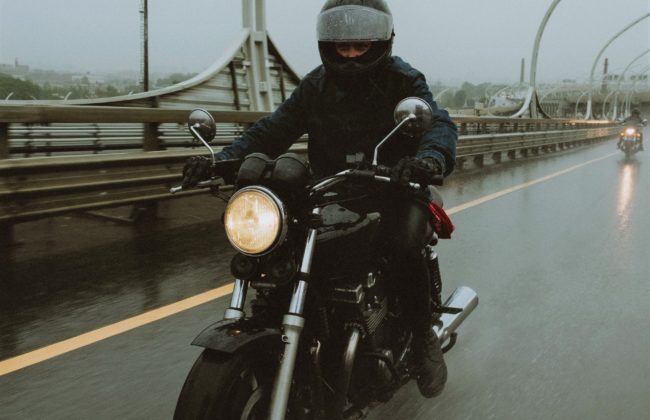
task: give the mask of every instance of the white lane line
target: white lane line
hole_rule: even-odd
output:
[[[514,186],[488,195],[451,208],[446,210],[447,214],[451,215],[476,206],[514,192],[531,186],[536,184],[541,183],[573,171],[585,166],[611,157],[618,154],[618,151],[577,165],[576,165],[538,179]]]
[[[183,300],[101,328],[83,334],[0,362],[0,376],[31,366],[60,355],[95,343],[105,339],[128,331],[217,299],[230,294],[233,288],[233,282],[220,287]],[[514,192],[551,179],[575,170],[587,165],[606,159],[618,154],[617,152],[582,163],[532,181],[505,189],[454,207],[447,210],[448,215],[454,214]]]
[[[89,332],[6,360],[0,361],[0,376],[2,376],[60,355],[92,344],[110,337],[117,335],[200,305],[214,300],[232,293],[233,287],[232,283],[159,308]]]

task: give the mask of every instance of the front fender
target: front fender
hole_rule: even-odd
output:
[[[280,350],[282,342],[280,330],[275,328],[268,328],[260,326],[259,322],[249,319],[239,319],[237,320],[223,320],[215,323],[206,328],[195,338],[191,344],[197,346],[230,354],[241,351],[257,351],[262,350],[267,351],[276,349]]]

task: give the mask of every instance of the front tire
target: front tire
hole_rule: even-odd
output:
[[[174,415],[174,419],[247,420],[261,420],[266,418],[268,414],[269,399],[272,386],[272,373],[268,368],[269,364],[259,360],[254,360],[242,354],[224,354],[206,348],[197,359],[187,377],[180,394]]]

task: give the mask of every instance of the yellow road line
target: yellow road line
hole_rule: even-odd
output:
[[[0,377],[10,373],[100,341],[159,320],[230,294],[233,289],[233,282],[220,287],[133,317],[45,347],[0,362]],[[619,153],[614,153],[585,162],[529,182],[508,188],[448,209],[447,213],[451,215],[517,191],[562,175],[590,164],[612,157]]]
[[[233,287],[232,283],[194,296],[124,320],[89,332],[12,358],[0,362],[0,377],[7,374],[44,361],[60,355],[92,344],[105,339],[128,331],[200,305],[214,300],[232,293]]]

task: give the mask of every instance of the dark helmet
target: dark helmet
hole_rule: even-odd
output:
[[[320,57],[326,69],[340,75],[359,75],[387,62],[391,55],[394,32],[393,27],[392,14],[384,0],[327,0],[317,18],[317,32]],[[371,42],[370,49],[363,55],[353,58],[344,58],[337,54],[335,44],[338,42]]]
[[[634,108],[633,110],[632,108],[631,115],[640,116],[640,110],[636,108]]]

